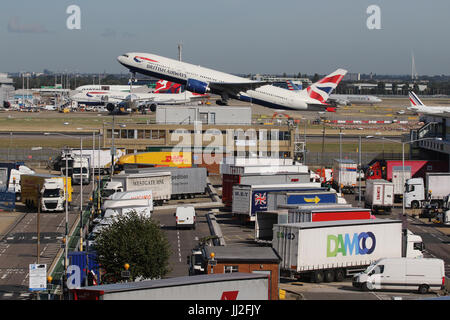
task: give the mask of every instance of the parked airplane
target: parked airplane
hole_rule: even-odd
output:
[[[410,105],[407,109],[417,114],[421,113],[424,114],[439,114],[446,113],[450,112],[450,106],[426,106],[418,97],[414,92],[410,91],[409,94]]]
[[[334,111],[326,102],[330,93],[339,83],[347,72],[343,69],[339,69],[299,93],[292,92],[263,81],[256,81],[207,68],[152,54],[142,53],[127,53],[117,58],[119,62],[133,73],[139,73],[178,83],[184,85],[187,90],[202,94],[208,93],[221,95],[221,100],[217,100],[218,105],[227,105],[230,98],[237,99],[277,109],[284,109]]]
[[[131,109],[133,111],[139,111],[143,112],[149,110],[153,112],[156,111],[157,104],[183,104],[201,100],[210,96],[207,94],[198,94],[187,91],[180,93],[133,93],[118,91],[88,91],[86,92],[80,92],[72,96],[71,95],[71,100],[81,104],[92,105],[100,105],[104,104],[109,112],[113,113],[119,110]]]
[[[357,104],[368,104],[372,105],[383,101],[379,98],[372,95],[360,95],[334,94],[330,94],[327,102],[336,104],[337,105],[350,105],[354,103]],[[291,80],[286,80],[287,84],[288,90],[293,91],[301,92],[301,88]]]
[[[79,87],[78,87],[74,90],[77,91],[111,91],[126,92],[130,92],[130,85],[84,85]],[[131,88],[136,89],[141,87],[143,86],[134,86]]]

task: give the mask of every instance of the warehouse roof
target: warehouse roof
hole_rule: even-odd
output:
[[[241,280],[249,280],[253,279],[266,278],[268,275],[249,273],[229,273],[225,274],[210,274],[191,276],[178,277],[165,279],[147,280],[134,282],[120,283],[101,285],[84,287],[76,290],[102,291],[106,293],[137,290],[154,289],[158,288],[188,285],[204,283],[217,282]]]

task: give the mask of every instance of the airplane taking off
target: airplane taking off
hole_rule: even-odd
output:
[[[350,105],[354,103],[357,104],[368,104],[372,105],[383,101],[379,98],[372,95],[358,95],[336,94],[330,94],[327,102],[334,103],[337,105]],[[286,80],[288,90],[293,91],[301,92],[301,90],[297,84],[290,80]]]
[[[439,114],[446,113],[450,112],[450,106],[426,106],[418,97],[414,92],[410,91],[409,94],[410,106],[405,108],[417,114],[421,113],[424,114]]]
[[[245,101],[276,109],[283,109],[333,111],[326,102],[330,93],[339,83],[348,71],[340,68],[316,83],[298,93],[289,91],[262,81],[256,81],[184,62],[148,53],[127,53],[117,58],[119,62],[133,73],[139,73],[182,84],[189,91],[201,94],[210,93],[220,95],[222,100],[217,100],[218,105],[227,105],[230,98]]]

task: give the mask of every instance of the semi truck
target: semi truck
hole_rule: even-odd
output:
[[[364,196],[365,202],[365,207],[370,208],[375,212],[380,213],[384,212],[388,213],[392,211],[392,207],[394,206],[394,183],[381,179],[375,180],[366,180],[366,187]]]
[[[427,172],[424,179],[422,178],[413,178],[406,181],[405,201],[405,208],[423,208],[428,203],[437,205],[439,207],[443,207],[444,199],[450,192],[450,173],[446,172],[440,173],[431,173]]]
[[[91,180],[90,167],[90,158],[86,157],[82,156],[84,157],[76,157],[73,161],[73,165],[71,177],[72,177],[72,183],[77,185],[81,184],[86,185],[90,184]]]
[[[193,198],[197,195],[205,194],[207,186],[207,169],[202,167],[180,168],[168,167],[160,168],[157,167],[153,168],[126,169],[124,174],[143,174],[149,172],[171,172],[172,186],[172,190],[171,199],[182,199]]]
[[[357,208],[352,208],[350,204],[323,204],[319,205],[282,206],[284,207],[280,209],[271,211],[256,212],[255,229],[255,241],[257,242],[266,243],[273,240],[273,226],[276,224],[280,224],[302,222],[332,221],[343,220],[360,220],[373,218],[369,209]]]
[[[171,172],[164,171],[162,172],[152,172],[137,174],[120,174],[112,176],[111,181],[107,182],[102,190],[102,197],[105,198],[110,196],[116,192],[148,190],[152,191],[153,198],[155,205],[160,205],[165,201],[171,199],[172,185]]]
[[[280,266],[282,271],[292,277],[308,277],[317,283],[324,281],[328,282],[344,280],[346,276],[353,275],[364,270],[373,262],[382,258],[398,258],[402,257],[417,258],[422,258],[423,243],[421,237],[402,229],[402,220],[380,219],[369,219],[367,220],[354,220],[311,222],[280,224],[274,225],[272,245],[282,259]]]
[[[296,184],[263,185],[237,185],[233,186],[233,192],[232,213],[253,222],[255,219],[256,212],[261,211],[267,211],[267,197],[270,192],[288,191],[292,192],[297,191],[297,192],[302,191],[307,192],[307,198],[314,199],[327,190],[320,187],[320,183],[300,183]]]
[[[365,176],[366,180],[375,179],[383,179],[388,181],[392,181],[393,175],[393,171],[394,167],[403,167],[403,165],[410,168],[410,172],[411,178],[417,178],[421,177],[424,178],[426,172],[448,172],[448,161],[432,160],[405,160],[404,162],[401,160],[377,160],[373,160],[373,161],[369,163],[367,168],[365,171]]]
[[[71,149],[64,149],[61,154],[61,155],[56,158],[54,164],[54,168],[56,171],[65,170],[66,162],[67,157],[67,161],[69,170],[73,169],[73,161],[78,158],[80,158],[80,155],[89,159],[90,169],[96,173],[100,170],[100,174],[109,174],[111,169],[111,164],[112,158],[111,149],[94,149],[96,150],[88,149],[83,149],[81,153],[81,149]],[[117,163],[120,158],[126,154],[126,150],[123,148],[115,148],[114,163]]]
[[[342,193],[354,193],[355,189],[357,185],[357,166],[356,162],[350,159],[334,159],[333,163],[332,186],[337,190],[341,190]]]
[[[59,212],[64,211],[66,204],[66,197],[69,204],[72,200],[72,193],[73,191],[70,177],[59,176],[43,174],[37,174],[31,175],[25,174],[21,176],[21,201],[26,205],[28,209],[32,209],[37,208],[40,198],[40,207],[42,211],[51,212]]]

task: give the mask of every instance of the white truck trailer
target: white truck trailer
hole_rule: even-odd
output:
[[[135,191],[142,191],[140,190],[152,191],[153,198],[155,205],[160,205],[165,201],[170,200],[172,192],[172,187],[171,172],[164,171],[162,172],[150,172],[139,174],[120,174],[112,176],[111,181],[106,184],[102,191],[102,197],[110,197],[114,192]]]
[[[366,182],[365,196],[364,194],[365,204],[365,208],[371,208],[374,212],[378,213],[387,212],[391,212],[392,208],[394,205],[394,184],[386,180],[378,179],[368,180]]]
[[[427,172],[425,175],[425,181],[421,178],[413,178],[406,181],[405,202],[405,208],[422,208],[427,203],[436,203],[439,207],[443,207],[444,199],[450,192],[450,173],[435,173]]]
[[[358,175],[357,170],[357,166],[356,162],[350,159],[335,159],[333,162],[333,183],[332,181],[333,187],[337,190],[341,190],[342,193],[354,193],[357,185],[357,177]]]
[[[272,246],[282,258],[280,269],[294,277],[303,276],[308,276],[315,282],[328,281],[342,281],[346,276],[355,274],[362,271],[375,261],[381,258],[407,257],[416,258],[422,257],[423,244],[421,237],[402,230],[402,221],[386,219],[369,219],[365,220],[352,220],[280,224],[274,225]]]
[[[270,290],[278,290],[271,288],[269,278],[266,274],[246,273],[224,273],[206,274],[165,279],[151,280],[147,280],[136,282],[119,283],[96,286],[92,286],[76,289],[71,289],[70,292],[74,300],[173,300],[197,300],[195,301],[207,300],[270,300]],[[196,306],[195,303],[191,309],[194,315]],[[215,313],[214,318],[220,315]],[[187,308],[185,312],[190,312]],[[229,313],[231,316],[231,308]]]

